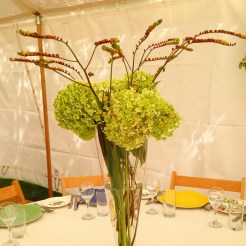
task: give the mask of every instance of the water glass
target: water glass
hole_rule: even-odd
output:
[[[225,197],[223,189],[219,187],[213,187],[209,190],[208,195],[208,200],[210,203],[213,209],[214,214],[214,218],[213,221],[209,222],[209,226],[213,227],[214,228],[219,228],[223,226],[223,224],[218,221],[217,218],[217,210],[223,203]]]
[[[9,232],[9,237],[8,241],[5,242],[1,245],[4,246],[16,246],[20,243],[18,241],[14,240],[13,241],[12,235],[11,228],[12,230],[12,225],[15,219],[16,219],[17,213],[17,208],[15,203],[11,202],[6,202],[1,204],[0,205],[0,218],[7,227]]]
[[[103,217],[108,215],[109,213],[108,205],[107,204],[107,200],[105,192],[106,191],[102,189],[99,189],[97,190],[96,191],[97,210],[97,215]]]
[[[150,196],[151,196],[151,205],[150,209],[147,210],[146,213],[151,215],[155,215],[159,213],[159,212],[153,205],[154,201],[154,197],[156,196],[158,192],[160,187],[160,183],[158,178],[150,175],[151,176],[148,176],[146,180],[145,187],[148,191]]]
[[[228,221],[228,225],[231,230],[237,231],[241,231],[243,229],[243,225],[244,207],[244,201],[242,200],[238,200],[233,199],[229,200],[229,212]]]
[[[80,183],[79,191],[83,199],[85,200],[87,208],[87,213],[82,216],[82,219],[86,220],[90,220],[95,218],[95,215],[89,212],[89,205],[90,201],[92,198],[95,192],[94,184],[91,182],[87,181]]]
[[[23,204],[17,204],[17,216],[14,222],[13,221],[12,230],[12,237],[16,239],[23,238],[26,234],[26,214],[25,205]]]
[[[163,194],[163,213],[164,217],[171,218],[175,217],[176,213],[176,191],[172,189],[168,189],[170,190],[166,190]]]

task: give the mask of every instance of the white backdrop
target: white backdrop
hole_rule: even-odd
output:
[[[147,169],[159,176],[163,186],[169,182],[172,170],[177,170],[179,174],[230,179],[239,179],[246,174],[246,156],[245,152],[246,140],[246,71],[238,68],[239,63],[246,53],[246,41],[228,36],[222,36],[227,40],[238,44],[232,48],[213,44],[198,44],[193,46],[194,51],[184,53],[170,64],[160,78],[161,82],[158,87],[164,97],[175,106],[177,110],[183,118],[180,128],[176,130],[174,136],[161,143],[150,138],[147,162]],[[118,5],[99,11],[76,12],[43,17],[43,33],[60,36],[69,41],[81,59],[87,58],[95,41],[116,36],[122,40],[122,47],[129,57],[136,41],[142,36],[149,25],[158,19],[162,18],[163,22],[151,35],[149,41],[151,43],[174,37],[192,36],[206,29],[223,29],[246,34],[246,2],[241,0],[171,0],[157,2],[143,1],[139,4],[133,4]],[[39,69],[35,66],[9,62],[9,57],[17,56],[16,52],[29,49],[33,51],[37,49],[37,40],[16,35],[17,28],[36,32],[35,19],[0,26],[0,172],[0,177],[12,177],[34,182],[47,186],[45,148],[43,131],[42,100],[39,73]],[[70,132],[58,127],[53,114],[53,102],[58,90],[66,85],[67,81],[51,72],[46,72],[51,148],[52,169],[70,176],[79,175],[98,174],[99,170],[97,149],[94,141],[84,142]],[[102,80],[108,77],[107,57],[98,52],[97,56],[92,65],[92,69],[95,73],[95,80]],[[52,53],[65,52],[62,46],[56,46],[54,41],[44,41],[44,50]],[[115,71],[114,77],[120,76],[125,69],[119,64]],[[158,64],[150,63],[146,69],[151,72],[157,68]],[[54,179],[54,188],[58,188],[58,179]],[[167,55],[170,49],[165,47]]]

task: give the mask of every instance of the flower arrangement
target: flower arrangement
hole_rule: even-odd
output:
[[[193,37],[188,37],[184,38],[181,44],[179,38],[171,38],[157,43],[151,44],[144,48],[140,61],[136,62],[136,55],[144,42],[155,28],[162,23],[161,19],[149,26],[136,45],[131,63],[127,60],[117,38],[104,39],[95,43],[95,47],[87,64],[83,65],[68,43],[59,37],[50,35],[42,35],[21,30],[18,31],[21,35],[35,38],[48,39],[52,39],[65,44],[72,53],[74,60],[70,60],[61,57],[57,54],[38,52],[20,51],[18,55],[26,57],[40,57],[39,59],[33,60],[25,58],[11,58],[11,61],[30,62],[55,72],[73,82],[64,89],[59,92],[54,102],[55,113],[56,119],[61,127],[72,131],[77,135],[84,140],[92,139],[96,133],[96,128],[100,128],[108,140],[127,150],[131,150],[136,149],[144,145],[146,138],[153,137],[159,140],[166,140],[167,137],[172,136],[174,131],[180,124],[181,118],[172,105],[164,100],[156,89],[157,79],[161,72],[164,72],[167,64],[177,57],[184,51],[194,51],[190,46],[197,43],[216,43],[221,45],[232,46],[236,45],[223,40],[211,38],[199,38],[202,36],[216,33],[220,33],[234,36],[245,39],[246,37],[240,34],[223,30],[207,30],[198,34]],[[110,76],[107,80],[100,82],[91,82],[94,73],[89,70],[89,66],[94,56],[96,49],[102,45],[102,50],[109,54]],[[116,60],[121,60],[125,66],[126,72],[125,76],[119,79],[113,78],[113,65]],[[144,72],[141,69],[146,62],[163,61],[163,65],[159,67],[154,75]],[[166,46],[173,46],[169,55],[158,57],[151,57],[152,53],[156,50]],[[70,64],[76,62],[82,72]],[[60,65],[55,68],[54,64]]]
[[[206,30],[191,37],[186,37],[180,42],[180,38],[172,38],[142,47],[153,30],[163,22],[158,20],[147,28],[144,34],[136,44],[131,61],[126,58],[117,38],[104,39],[95,43],[91,55],[87,62],[79,59],[69,44],[60,37],[49,35],[40,35],[36,33],[21,30],[17,31],[21,35],[40,39],[53,40],[64,44],[71,52],[72,60],[53,53],[22,51],[18,53],[22,58],[11,58],[10,61],[29,62],[53,71],[70,81],[67,87],[59,91],[54,103],[56,119],[61,127],[72,131],[81,138],[85,140],[92,139],[97,133],[110,180],[110,186],[115,206],[115,214],[112,218],[117,234],[117,246],[130,246],[134,245],[138,220],[139,205],[134,202],[140,201],[141,193],[136,191],[139,186],[136,176],[137,169],[145,162],[147,139],[153,137],[158,140],[164,140],[173,135],[174,130],[180,126],[181,118],[172,105],[163,98],[157,90],[158,76],[165,71],[167,65],[184,52],[191,52],[193,44],[212,43],[228,46],[236,45],[223,40],[212,38],[202,38],[212,34],[221,34],[234,36],[238,38],[246,39],[246,35],[223,30]],[[109,58],[110,76],[104,82],[92,82],[94,72],[89,70],[91,62],[98,47],[108,54]],[[153,75],[141,70],[146,63],[156,61],[163,62]],[[114,63],[117,61],[121,61],[125,69],[125,75],[121,78],[113,77]],[[168,55],[154,56],[155,51],[168,46],[172,47]],[[26,57],[39,57],[36,59],[30,59]],[[136,56],[138,52],[142,52],[140,56]],[[134,231],[130,230],[133,225]]]
[[[54,102],[56,119],[61,127],[71,130],[82,139],[87,140],[95,137],[95,126],[101,127],[108,140],[125,149],[130,150],[138,148],[142,146],[146,140],[147,135],[163,140],[172,135],[174,130],[178,127],[180,121],[180,117],[175,111],[172,105],[164,100],[156,90],[153,80],[153,76],[142,71],[134,72],[131,86],[128,85],[129,76],[127,75],[120,79],[112,79],[112,87],[109,80],[97,83],[91,83],[94,91],[98,96],[98,98],[102,98],[102,108],[98,104],[96,99],[89,88],[82,82],[84,86],[78,83],[71,83],[64,89],[59,92]]]

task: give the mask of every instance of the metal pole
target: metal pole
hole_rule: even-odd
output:
[[[43,110],[44,118],[44,128],[45,134],[46,154],[47,164],[48,184],[48,191],[49,197],[52,197],[53,195],[52,182],[52,173],[51,164],[50,145],[49,131],[48,114],[47,106],[46,87],[45,74],[45,70],[44,68],[40,66],[41,83],[42,87]],[[41,17],[40,13],[36,12],[35,13],[36,19],[37,33],[40,35],[42,35],[41,23]],[[43,50],[42,39],[38,39],[38,44],[39,52],[43,52]]]

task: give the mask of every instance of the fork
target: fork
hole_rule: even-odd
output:
[[[49,212],[47,213],[52,212],[55,210],[42,205],[39,205],[42,211],[45,212]]]

